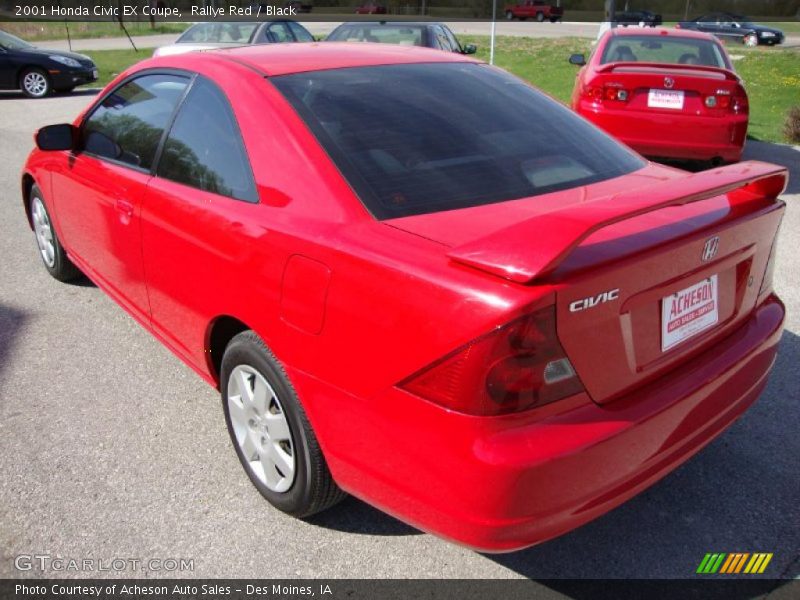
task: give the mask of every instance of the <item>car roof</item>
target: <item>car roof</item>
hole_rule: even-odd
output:
[[[660,27],[652,28],[618,28],[610,30],[611,35],[620,37],[633,36],[670,37],[703,39],[713,41],[717,40],[712,34],[688,29],[673,29]]]
[[[302,43],[253,45],[227,49],[216,49],[203,52],[204,54],[235,61],[271,76],[302,72],[353,67],[402,64],[441,63],[459,62],[464,63],[478,63],[482,62],[461,54],[426,48],[376,43],[354,42],[310,42]]]
[[[421,27],[444,26],[444,23],[431,21],[427,22],[399,21],[352,21],[348,22],[344,22],[337,27],[352,26],[367,26],[372,27],[376,26],[397,27]]]

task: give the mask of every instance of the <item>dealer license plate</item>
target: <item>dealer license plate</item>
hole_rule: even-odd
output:
[[[684,91],[678,91],[658,89],[650,89],[648,95],[648,107],[675,109],[682,109],[684,104]]]
[[[685,341],[716,324],[719,319],[718,292],[718,275],[712,275],[711,277],[662,299],[662,351],[666,351]]]

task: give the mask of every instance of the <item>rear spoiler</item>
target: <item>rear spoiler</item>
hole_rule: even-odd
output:
[[[697,71],[718,74],[723,74],[728,80],[739,81],[740,77],[734,72],[728,69],[704,65],[682,64],[670,64],[654,62],[622,61],[608,63],[595,67],[595,71],[601,73],[611,72],[618,69],[627,68],[658,69],[672,71]]]
[[[447,255],[450,259],[518,283],[530,283],[551,274],[566,257],[589,236],[600,229],[616,223],[671,206],[679,206],[708,199],[736,191],[729,199],[734,204],[754,197],[776,199],[785,190],[788,175],[785,167],[754,161],[747,161],[665,182],[571,206],[528,219],[452,249]]]

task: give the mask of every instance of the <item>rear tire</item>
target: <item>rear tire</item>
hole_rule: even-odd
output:
[[[42,98],[46,96],[50,93],[52,86],[49,76],[43,69],[32,67],[24,70],[20,75],[19,86],[23,93],[30,98]]]
[[[756,34],[751,34],[744,37],[743,40],[744,45],[748,47],[756,47],[758,44],[758,38]]]
[[[81,275],[79,269],[71,262],[59,240],[48,211],[38,186],[33,185],[29,197],[30,216],[41,258],[45,268],[51,276],[63,283],[74,279]]]
[[[282,366],[265,344],[253,331],[248,330],[237,335],[230,341],[222,358],[220,384],[223,407],[228,430],[238,457],[254,486],[276,508],[295,517],[304,518],[322,511],[341,501],[347,495],[334,482],[318,442],[300,402]]]
[[[536,17],[536,21],[540,23],[544,21],[545,17],[543,12],[537,12]]]
[[[514,19],[514,17],[513,12],[509,11],[508,10],[505,14],[506,19],[510,21]]]

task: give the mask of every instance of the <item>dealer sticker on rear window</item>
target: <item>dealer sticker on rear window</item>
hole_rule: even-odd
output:
[[[717,323],[719,318],[718,301],[718,275],[711,277],[662,299],[662,351],[668,350]]]

